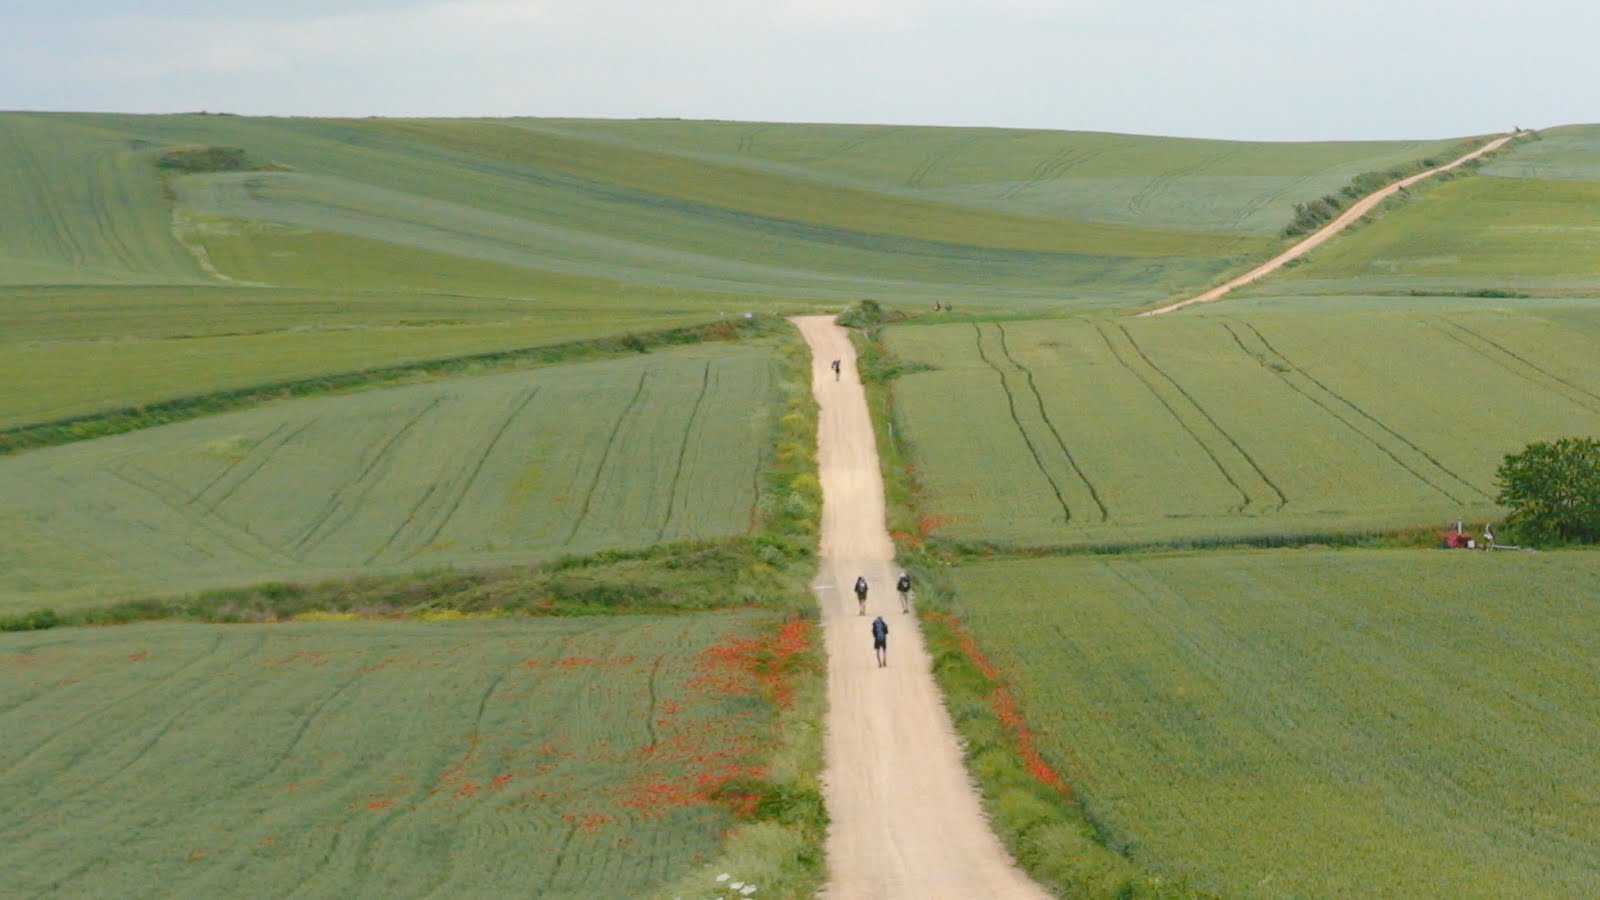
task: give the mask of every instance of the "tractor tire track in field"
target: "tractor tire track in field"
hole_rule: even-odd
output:
[[[1068,447],[1066,442],[1049,416],[1044,400],[1037,386],[1033,373],[1014,356],[1009,349],[1006,333],[1003,326],[997,322],[995,326],[999,334],[999,341],[1002,353],[1013,366],[1024,374],[1030,391],[1034,398],[1040,417],[1054,438],[1056,443],[1069,465],[1083,483],[1100,513],[1100,522],[1109,520],[1109,512],[1094,484],[1088,477]]]
[[[1593,392],[1548,370],[1490,338],[1452,320],[1444,320],[1445,327],[1433,322],[1426,323],[1440,333],[1508,372],[1545,390],[1553,392],[1591,413],[1600,413],[1600,395]],[[1470,340],[1460,335],[1469,335]]]
[[[1233,324],[1225,322],[1224,326],[1238,347],[1286,385],[1320,408],[1351,432],[1369,443],[1418,480],[1455,503],[1465,503],[1463,499],[1424,473],[1428,466],[1485,499],[1491,499],[1488,494],[1450,470],[1420,447],[1308,373],[1274,348],[1258,330],[1248,323],[1235,320],[1242,328],[1237,330]],[[1341,406],[1368,422],[1380,435],[1375,435],[1338,411],[1337,406]],[[1260,347],[1254,350],[1239,333],[1241,329],[1249,332]],[[1424,462],[1408,462],[1399,454],[1408,450]],[[1391,441],[1400,445],[1400,451],[1391,445]]]
[[[737,149],[737,153],[741,155],[747,155],[752,153],[756,139],[760,135],[764,132],[770,130],[770,126],[763,125],[754,128],[741,136]]]
[[[1190,166],[1158,174],[1127,202],[1128,212],[1141,216],[1147,209],[1151,200],[1165,192],[1170,185],[1179,179],[1197,174],[1217,163],[1230,157],[1232,153],[1225,153],[1204,159]]]
[[[974,323],[977,351],[980,359],[994,371],[999,379],[1002,390],[1006,397],[1010,416],[1035,462],[1036,466],[1049,484],[1064,514],[1064,523],[1071,523],[1073,516],[1062,487],[1051,474],[1034,442],[1022,422],[1017,410],[1016,398],[1009,384],[1005,371],[986,354],[983,347],[983,335],[980,324]]]
[[[1068,147],[1038,165],[1026,181],[1014,183],[1001,193],[1000,198],[1007,200],[1014,199],[1028,192],[1046,182],[1056,180],[1067,171],[1080,166],[1102,155],[1104,151],[1094,151],[1080,152],[1074,147]]]
[[[164,486],[175,495],[183,493],[183,489],[132,463],[104,469],[112,477],[147,494],[178,517],[203,530],[244,556],[264,562],[291,565],[295,560],[245,525],[239,525],[229,521],[210,509],[195,510],[192,501],[179,500],[157,485]],[[187,545],[194,546],[191,539],[185,539]],[[207,551],[201,550],[206,555],[214,555]]]
[[[31,203],[24,199],[21,205],[35,209],[47,224],[41,236],[54,246],[64,260],[79,268],[86,266],[87,258],[55,199],[57,192],[46,188],[52,181],[34,151],[33,144],[7,129],[5,133],[10,138],[11,150],[4,155],[17,162],[18,177],[13,183],[22,186],[32,198]],[[31,220],[38,224],[39,216]]]
[[[415,557],[436,540],[458,511],[466,496],[475,484],[488,460],[493,454],[513,422],[522,415],[538,395],[540,388],[534,387],[524,392],[485,444],[474,452],[474,460],[468,473],[449,488],[451,496],[426,536],[421,539],[407,556],[407,560]]]
[[[276,757],[266,770],[256,779],[258,783],[263,782],[272,777],[293,754],[314,722],[318,719],[330,703],[366,677],[367,672],[358,669],[351,677],[316,701],[311,708],[302,717],[285,749]]]
[[[1169,413],[1178,424],[1195,442],[1212,462],[1226,481],[1239,493],[1242,502],[1232,512],[1243,513],[1257,500],[1242,484],[1220,457],[1226,450],[1214,449],[1200,433],[1203,429],[1212,432],[1239,456],[1258,481],[1278,498],[1269,511],[1281,511],[1289,502],[1287,496],[1265,473],[1239,442],[1174,378],[1154,362],[1137,343],[1125,327],[1118,326],[1124,339],[1144,368],[1152,372],[1178,396],[1172,400],[1157,386],[1158,382],[1148,375],[1117,348],[1106,326],[1097,325],[1096,329],[1112,355],[1130,374],[1134,375]],[[1204,424],[1191,423],[1191,417],[1179,411],[1180,404],[1198,415]],[[1248,475],[1240,475],[1246,480],[1251,480]]]
[[[372,476],[381,462],[385,462],[424,417],[443,403],[443,396],[435,396],[415,415],[409,418],[396,430],[385,439],[378,442],[377,448],[355,478],[344,482],[332,493],[317,515],[309,522],[299,538],[291,543],[288,553],[302,561],[360,510],[363,501],[381,479]],[[342,507],[350,510],[329,528],[322,528]],[[355,489],[355,497],[349,496]]]
[[[272,459],[274,453],[291,443],[301,435],[320,422],[320,417],[313,417],[285,436],[270,444],[264,441],[254,445],[247,454],[247,458],[255,457],[253,464],[241,466],[242,474],[230,484],[217,496],[204,506],[206,512],[219,515],[218,508],[230,498],[246,483],[262,470]],[[265,451],[258,456],[256,452],[265,446]],[[201,497],[197,495],[196,502],[200,502]]]
[[[642,372],[634,393],[614,424],[596,466],[594,476],[585,494],[578,513],[563,543],[570,546],[590,513],[594,496],[607,471],[607,466],[618,437],[624,426],[631,419],[643,393],[650,371],[647,369]]]
[[[675,511],[676,496],[683,472],[685,459],[688,453],[691,439],[709,388],[712,363],[708,361],[703,367],[701,384],[690,413],[686,420],[677,455],[676,464],[668,490],[663,519],[656,536],[657,543],[663,540],[670,525]]]
[[[936,166],[947,158],[946,154],[941,153],[931,155],[922,161],[907,178],[906,186],[912,188],[921,188],[926,178]]]
[[[15,772],[49,746],[87,721],[98,719],[110,711],[177,679],[187,670],[213,657],[223,644],[225,635],[219,630],[210,648],[194,655],[191,659],[159,677],[141,681],[137,687],[58,727],[38,744],[10,761],[8,768],[10,772]],[[19,810],[13,806],[7,809],[7,818],[0,822],[0,836],[28,823],[27,817],[19,814]],[[58,767],[63,770],[71,768],[88,750],[61,761]]]
[[[654,661],[647,679],[647,687],[649,703],[645,722],[649,747],[654,747],[659,744],[659,736],[656,722],[659,703],[659,691],[658,682],[661,670],[668,655],[664,653],[658,655]]]

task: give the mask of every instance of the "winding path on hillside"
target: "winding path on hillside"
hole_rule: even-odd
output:
[[[1237,288],[1251,283],[1275,271],[1330,239],[1370,212],[1381,202],[1406,188],[1432,176],[1455,168],[1503,146],[1511,140],[1528,132],[1518,132],[1497,138],[1449,163],[1405,178],[1384,187],[1358,201],[1329,223],[1271,260],[1228,282],[1194,297],[1141,313],[1141,317],[1165,314],[1192,305],[1216,301]]]
[[[901,613],[893,586],[897,572],[886,524],[883,486],[871,423],[849,336],[830,316],[794,318],[813,352],[813,390],[819,405],[819,470],[823,493],[820,575],[815,583],[828,659],[828,709],[824,790],[831,821],[827,840],[828,882],[823,895],[833,900],[848,898],[951,898],[1042,898],[1048,896],[1017,869],[988,826],[975,789],[964,768],[956,734],[933,679],[930,660],[912,616]],[[877,667],[868,624],[880,614],[890,625],[888,668]],[[859,574],[871,583],[867,616],[859,616],[851,587]],[[836,380],[829,363],[840,359],[843,376]]]

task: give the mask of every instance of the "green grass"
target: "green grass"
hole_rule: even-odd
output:
[[[1452,179],[1413,191],[1409,199],[1371,223],[1311,254],[1306,260],[1246,290],[1254,297],[1312,295],[1505,292],[1546,296],[1596,296],[1600,290],[1600,172],[1593,161],[1600,148],[1600,129],[1583,126],[1556,129],[1535,140],[1519,140],[1500,152],[1473,177]]]
[[[1065,777],[1105,845],[1145,870],[1221,896],[1587,896],[1600,889],[1600,838],[1594,808],[1600,785],[1590,756],[1600,739],[1600,710],[1593,687],[1600,635],[1600,557],[1593,553],[1291,550],[1066,558],[968,564],[951,571],[954,610],[979,641],[1020,704],[1039,753]]]
[[[1600,318],[1586,305],[1559,303],[1502,310],[1456,301],[1390,310],[1350,310],[1332,302],[1281,310],[1265,303],[1148,320],[1079,320],[895,326],[886,331],[889,350],[915,370],[894,380],[896,429],[915,463],[925,535],[960,543],[1048,546],[1202,542],[1382,530],[1496,516],[1494,472],[1502,457],[1534,439],[1600,430],[1600,382],[1594,376],[1592,339]]]
[[[678,616],[421,623],[361,622],[255,626],[149,625],[0,636],[0,793],[9,799],[0,859],[10,891],[57,896],[100,894],[213,897],[249,886],[250,893],[502,895],[527,892],[550,897],[644,896],[690,878],[721,855],[725,833],[765,835],[801,850],[805,838],[783,821],[794,814],[756,807],[799,784],[774,733],[806,638],[770,612]],[[794,896],[814,886],[815,878],[764,858],[763,895]]]
[[[461,368],[465,357],[510,354],[510,361],[562,357],[612,337],[630,337],[648,346],[661,332],[703,325],[705,316],[667,308],[626,313],[581,306],[559,307],[512,299],[410,295],[399,298],[331,293],[303,289],[139,288],[21,288],[0,293],[0,429],[22,431],[32,426],[267,387],[275,390],[290,382],[349,384],[403,374],[418,377]],[[728,317],[713,321],[743,325],[743,318]]]
[[[264,580],[321,578],[360,572],[401,572],[447,565],[491,565],[674,541],[748,534],[764,520],[760,502],[770,458],[768,448],[783,401],[776,355],[760,347],[708,346],[606,361],[288,402],[0,459],[6,506],[0,513],[0,604],[14,611],[45,605],[64,607]]]

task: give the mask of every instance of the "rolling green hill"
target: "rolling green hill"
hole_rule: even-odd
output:
[[[0,423],[25,424],[265,381],[668,327],[752,311],[833,308],[864,298],[919,307],[942,303],[998,309],[1128,308],[1204,284],[1262,255],[1299,200],[1336,187],[1355,174],[1450,150],[1455,142],[1264,144],[1008,130],[545,120],[339,120],[5,113],[0,120],[0,265]]]
[[[1570,126],[1542,132],[1536,140],[1517,141],[1471,177],[1456,179],[1418,191],[1407,202],[1370,224],[1315,252],[1306,261],[1248,289],[1246,296],[1465,294],[1600,297],[1600,126]]]

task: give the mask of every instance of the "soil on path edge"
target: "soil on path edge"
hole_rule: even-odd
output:
[[[930,659],[911,615],[902,614],[894,587],[893,545],[887,533],[882,482],[871,423],[849,336],[831,317],[794,318],[813,352],[813,389],[819,404],[819,471],[823,492],[821,570],[814,586],[821,609],[829,675],[824,793],[831,821],[827,839],[828,883],[822,895],[833,900],[848,898],[1041,898],[1049,896],[1020,872],[989,828],[976,791],[963,766],[957,736],[931,674]],[[868,623],[881,614],[890,625],[888,668],[877,667]],[[851,587],[859,574],[871,585],[866,616],[860,615]],[[840,359],[843,376],[836,380],[830,363]]]

